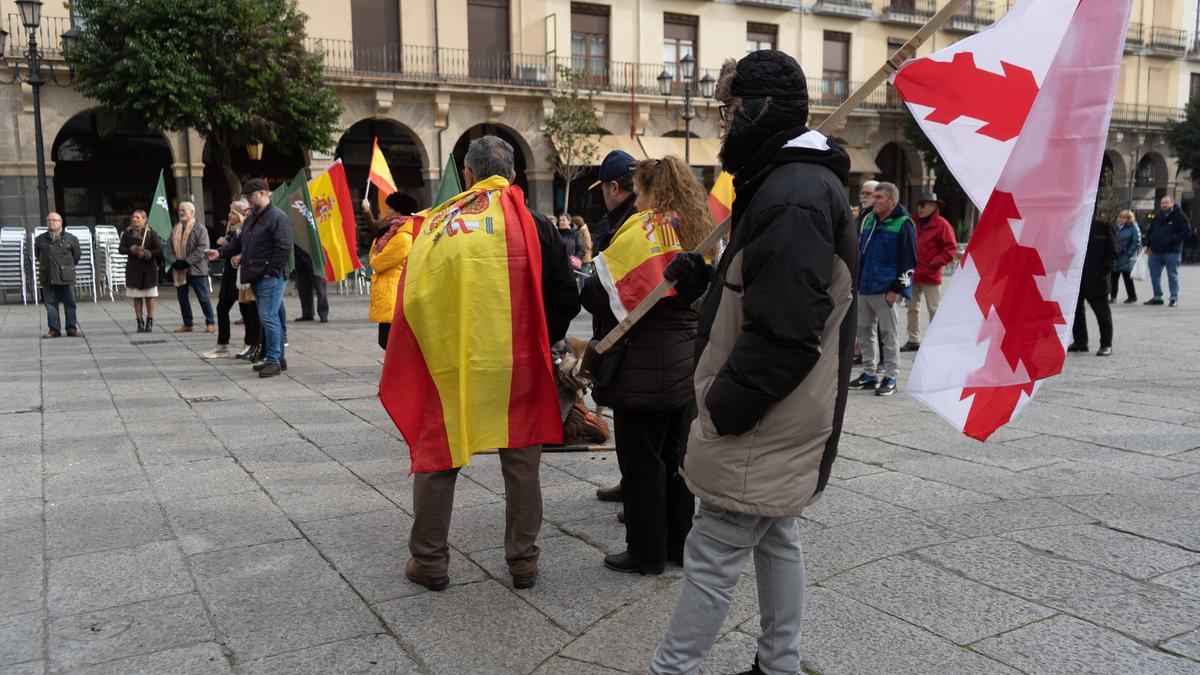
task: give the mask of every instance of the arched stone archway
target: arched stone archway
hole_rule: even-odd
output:
[[[231,164],[234,172],[241,182],[253,177],[266,179],[270,187],[274,189],[293,180],[298,172],[306,166],[305,153],[298,148],[266,143],[260,160],[251,160],[246,146],[235,146],[230,149]],[[204,165],[204,200],[205,223],[212,231],[223,223],[230,203],[241,196],[231,194],[224,177],[212,161],[210,144],[206,141],[202,154]]]
[[[422,209],[429,205],[424,203],[426,186],[422,171],[429,165],[428,154],[422,142],[412,130],[395,120],[383,118],[369,118],[357,122],[349,127],[339,140],[335,153],[344,163],[350,188],[356,204],[360,201],[366,189],[373,148],[376,138],[398,189],[414,197]],[[374,205],[378,208],[378,197],[375,190],[369,190]]]
[[[923,184],[922,164],[915,150],[906,147],[895,141],[886,143],[877,154],[875,158],[876,165],[880,168],[880,173],[874,179],[881,182],[892,182],[899,188],[901,204],[910,204],[917,195],[913,194],[915,189],[919,189]]]
[[[471,141],[486,135],[495,135],[512,145],[514,152],[514,166],[516,174],[515,184],[521,187],[526,194],[530,195],[530,186],[527,172],[532,155],[528,144],[517,132],[506,126],[488,123],[475,125],[467,129],[457,140],[452,151],[456,167],[462,172],[464,166],[463,162]],[[464,184],[464,188],[470,187]]]
[[[54,203],[68,224],[113,224],[122,229],[127,225],[130,213],[136,209],[148,209],[156,188],[160,170],[166,175],[168,199],[174,201],[175,185],[171,177],[172,153],[168,141],[158,132],[122,129],[115,120],[97,109],[92,109],[74,115],[60,128],[51,147],[50,158],[54,163]]]

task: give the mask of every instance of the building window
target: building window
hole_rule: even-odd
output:
[[[354,67],[356,71],[375,72],[401,72],[400,44],[400,26],[399,3],[395,0],[350,0]]]
[[[775,49],[777,42],[777,26],[772,24],[749,22],[747,26],[746,53],[768,49]]]
[[[825,90],[833,96],[843,98],[848,96],[850,61],[850,34],[841,32],[825,31],[823,45],[823,75]]]
[[[583,74],[589,82],[604,83],[607,79],[609,52],[609,6],[580,3],[571,3],[571,45],[572,69]]]
[[[673,76],[676,81],[683,81],[679,64],[683,58],[690,55],[694,59],[698,60],[698,17],[694,16],[664,13],[664,32],[663,53],[664,69]]]
[[[903,107],[903,101],[893,86],[888,82],[886,89],[886,96],[887,104],[892,107]],[[891,37],[887,39],[887,57],[889,58],[903,47],[906,43],[906,39],[902,38],[893,38]]]
[[[490,80],[506,80],[511,77],[510,30],[510,13],[509,0],[467,0],[467,34],[469,49],[469,73],[471,77]]]
[[[1190,76],[1189,101],[1194,100],[1200,93],[1200,73],[1192,73]]]

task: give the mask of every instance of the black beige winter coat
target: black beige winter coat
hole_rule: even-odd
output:
[[[147,227],[145,231],[144,245],[141,232],[136,233],[132,228],[126,229],[121,237],[118,249],[120,253],[128,256],[126,266],[126,288],[144,290],[157,287],[159,279],[159,260],[163,258],[162,240],[156,232]],[[136,245],[143,246],[150,254],[150,259],[143,259],[133,254],[130,249]]]
[[[736,177],[731,240],[704,299],[696,344],[695,392],[699,413],[690,430],[682,473],[693,493],[706,502],[727,510],[769,517],[797,516],[825,488],[836,455],[842,423],[854,341],[858,244],[845,187],[849,166],[848,154],[821,135],[802,128],[774,136]]]
[[[78,239],[72,234],[63,230],[58,238],[53,238],[49,231],[45,232],[37,237],[34,242],[35,256],[38,262],[39,282],[44,286],[73,285],[76,279],[75,266],[81,258],[82,253]]]

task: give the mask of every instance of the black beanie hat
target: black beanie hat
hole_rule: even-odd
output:
[[[731,84],[731,95],[739,97],[772,97],[778,99],[792,99],[807,108],[808,96],[806,78],[798,62],[788,54],[777,50],[758,50],[747,55],[737,62],[736,73]]]

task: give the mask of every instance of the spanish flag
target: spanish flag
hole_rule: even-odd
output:
[[[708,197],[708,204],[710,212],[715,222],[719,224],[731,215],[735,194],[732,175],[723,171],[718,177],[713,186]]]
[[[308,190],[320,240],[325,254],[325,281],[342,281],[351,271],[363,267],[357,253],[356,222],[343,164],[339,158],[321,175],[308,182]]]
[[[667,266],[682,249],[679,237],[679,220],[675,213],[650,210],[634,214],[619,227],[606,250],[594,259],[596,275],[608,294],[611,309],[618,321],[623,320],[663,279],[663,273]],[[673,287],[664,297],[676,295]]]
[[[385,158],[379,147],[377,137],[374,142],[369,172],[369,182],[375,185],[379,192],[379,203],[383,204],[387,196],[398,191]]]
[[[409,446],[413,473],[440,471],[467,465],[472,454],[482,450],[562,442],[562,430],[542,298],[540,246],[535,225],[524,204],[523,191],[494,175],[432,210],[414,226],[414,240],[401,280],[379,388],[380,400]]]

